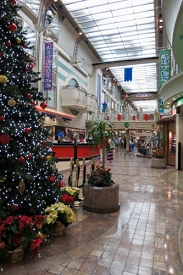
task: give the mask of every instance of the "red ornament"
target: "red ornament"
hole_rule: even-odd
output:
[[[132,118],[132,120],[136,120],[136,115],[133,115]]]
[[[51,182],[55,182],[56,178],[54,175],[51,175],[49,178],[50,183]]]
[[[24,72],[25,70],[26,72],[30,70],[29,69],[27,66],[24,68]]]
[[[149,114],[145,114],[144,116],[144,120],[148,121],[149,119]]]
[[[16,4],[16,0],[12,0],[10,3],[11,7],[14,7]]]
[[[0,58],[3,58],[3,54],[4,53],[0,52]]]
[[[30,153],[27,157],[28,159],[32,159],[33,158],[31,154]]]
[[[2,114],[0,117],[0,121],[4,121],[5,119],[5,118]]]
[[[44,158],[45,157],[41,155],[39,158],[41,159],[39,160],[43,160]]]
[[[9,39],[8,42],[7,40],[5,44],[9,47],[11,47],[11,41]]]
[[[9,143],[10,142],[10,138],[9,134],[5,133],[1,135],[0,140],[3,145],[5,145]]]
[[[31,98],[31,94],[29,92],[26,96],[27,98]]]
[[[46,102],[42,102],[40,105],[40,107],[44,110],[47,106]]]
[[[17,29],[17,28],[16,24],[12,23],[7,26],[8,28],[12,33],[16,31]]]
[[[17,159],[19,163],[23,164],[25,161],[24,157],[20,156],[22,157],[20,157]]]
[[[30,134],[31,132],[31,128],[28,128],[28,126],[25,130],[26,135],[27,134]]]
[[[24,48],[28,47],[27,46],[27,44],[25,43],[21,46]]]
[[[32,69],[34,67],[34,63],[30,62],[29,64],[29,68]]]
[[[122,117],[123,116],[119,113],[117,116],[117,120],[120,121]]]
[[[42,143],[43,146],[47,145],[46,144],[46,140],[43,140]]]

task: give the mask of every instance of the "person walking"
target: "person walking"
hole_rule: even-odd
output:
[[[113,161],[113,155],[114,143],[111,138],[110,140],[109,138],[108,142],[110,146],[110,150],[107,154],[107,161],[109,162]]]

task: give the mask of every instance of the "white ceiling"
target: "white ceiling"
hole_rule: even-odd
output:
[[[157,57],[156,44],[156,29],[155,6],[154,0],[80,0],[62,0],[63,4],[77,23],[79,27],[98,53],[101,58],[102,62],[128,61],[129,60],[142,59],[141,63],[128,66],[122,66],[108,67],[125,92],[129,94],[138,93],[157,93],[157,64],[154,62],[146,64],[142,62],[144,58]],[[128,68],[132,66],[132,83],[124,83],[124,68]],[[146,100],[146,109],[157,109],[157,100]],[[133,102],[136,106],[136,101]]]

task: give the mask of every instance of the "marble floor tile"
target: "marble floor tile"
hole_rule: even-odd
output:
[[[49,242],[44,243],[41,247],[38,255],[34,258],[26,258],[20,263],[14,264],[4,263],[0,263],[0,275],[114,275],[183,275],[183,266],[182,262],[183,256],[183,173],[176,171],[174,167],[167,167],[167,169],[152,169],[150,166],[150,159],[141,158],[137,158],[135,150],[127,153],[125,150],[119,149],[114,155],[114,161],[106,166],[111,168],[113,179],[119,186],[120,211],[109,214],[104,214],[92,213],[85,211],[81,206],[74,209],[78,220],[67,228],[62,236],[55,237]],[[58,163],[58,169],[64,176],[64,182],[68,181],[70,162]],[[89,172],[91,167],[91,161],[87,161],[86,171]],[[97,159],[96,165],[100,163]]]

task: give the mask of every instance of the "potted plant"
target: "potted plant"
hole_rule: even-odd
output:
[[[36,215],[33,217],[29,217],[25,215],[20,216],[10,216],[0,222],[0,259],[2,260],[6,259],[13,263],[17,262],[22,260],[25,252],[32,253],[33,256],[37,254],[40,245],[42,241],[38,236],[37,238],[37,233],[40,229],[44,223],[44,216],[40,215]]]
[[[113,212],[119,210],[120,205],[119,202],[119,185],[114,183],[112,179],[111,168],[105,168],[105,160],[106,150],[110,151],[110,145],[107,140],[110,139],[114,136],[112,129],[112,124],[106,121],[102,121],[96,120],[98,121],[88,121],[88,128],[87,135],[88,133],[88,138],[92,138],[95,145],[94,146],[102,144],[102,163],[101,167],[96,165],[96,168],[92,170],[87,176],[87,182],[84,186],[84,193],[83,208],[88,211],[93,212],[104,213],[108,213]]]
[[[46,216],[45,219],[45,223],[41,229],[43,233],[50,234],[50,237],[53,233],[55,235],[62,234],[64,227],[66,227],[73,222],[76,221],[76,215],[71,208],[67,205],[61,202],[55,202],[57,203],[53,204],[45,209],[44,211]]]
[[[68,206],[72,207],[74,206],[74,202],[78,200],[79,199],[80,189],[77,187],[64,186],[61,188],[61,192],[60,201],[67,205],[70,205]]]
[[[161,132],[159,128],[154,135],[153,134],[151,141],[152,139],[153,148],[152,153],[151,164],[151,168],[166,168],[166,160],[163,153],[162,149],[165,144],[165,137],[164,133]]]

